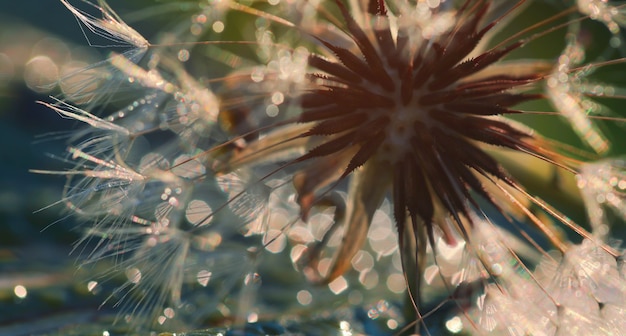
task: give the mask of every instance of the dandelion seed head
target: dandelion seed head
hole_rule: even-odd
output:
[[[311,89],[300,97],[301,121],[316,123],[299,137],[309,137],[314,144],[295,162],[316,159],[316,163],[297,173],[294,181],[303,218],[307,218],[314,194],[353,173],[363,175],[351,179],[351,186],[369,195],[355,201],[369,204],[364,213],[352,212],[348,216],[365,216],[363,231],[370,227],[375,208],[380,205],[388,185],[394,192],[394,217],[402,242],[407,215],[415,226],[418,218],[427,226],[427,233],[417,233],[433,241],[433,225],[438,225],[452,241],[451,231],[459,230],[453,222],[439,221],[434,223],[436,203],[451,213],[459,212],[467,216],[465,200],[470,190],[487,193],[473,170],[486,177],[491,175],[508,182],[508,177],[476,142],[537,153],[532,134],[497,117],[516,112],[508,107],[537,97],[524,91],[535,86],[533,77],[545,76],[543,72],[513,76],[498,72],[482,75],[481,70],[487,69],[520,44],[487,51],[474,58],[469,56],[489,28],[478,29],[488,6],[462,11],[434,11],[422,2],[417,10],[425,25],[439,29],[416,42],[409,41],[411,27],[393,23],[397,14],[386,10],[383,2],[371,1],[369,11],[356,15],[342,4],[337,4],[345,26],[332,23],[328,29],[334,33],[333,27],[346,30],[345,34],[333,34],[333,39],[325,40],[326,34],[319,34],[318,40],[333,56],[308,55],[308,65],[324,74],[312,73]],[[338,259],[351,259],[359,244],[355,241],[350,247],[342,244]],[[338,275],[345,262],[338,262],[331,273],[331,278]],[[275,138],[267,137],[257,142],[268,147]],[[283,128],[286,139],[289,132],[297,132],[295,126]],[[369,21],[389,21],[385,24],[371,26]],[[485,100],[494,99],[494,106],[478,103]],[[510,82],[501,88],[500,77],[504,77]],[[326,244],[335,247],[332,235]],[[321,174],[313,169],[324,170],[328,173]],[[446,47],[459,48],[455,53]],[[432,187],[435,195],[428,195]]]
[[[451,333],[474,327],[477,332],[548,335],[589,330],[593,324],[617,331],[622,308],[623,278],[613,250],[598,243],[610,232],[606,217],[608,208],[621,215],[624,185],[619,161],[603,161],[583,166],[567,147],[542,137],[537,131],[509,118],[515,114],[542,114],[518,107],[548,100],[596,154],[606,154],[611,141],[593,120],[606,109],[596,98],[620,98],[621,89],[592,79],[596,68],[572,27],[564,51],[550,60],[516,60],[513,52],[554,31],[576,26],[581,11],[606,24],[612,34],[619,30],[621,9],[602,1],[587,1],[510,36],[499,37],[501,27],[513,21],[526,5],[522,2],[463,1],[274,1],[250,4],[233,1],[191,1],[154,7],[184,13],[184,20],[150,42],[129,26],[102,1],[79,9],[61,0],[79,21],[87,37],[108,38],[116,49],[106,60],[70,74],[61,68],[63,99],[48,105],[62,117],[80,122],[82,128],[73,135],[66,162],[75,166],[64,172],[46,172],[68,176],[62,203],[83,222],[86,233],[78,245],[97,247],[86,253],[87,264],[111,257],[126,280],[107,301],[121,306],[121,317],[131,323],[165,325],[188,315],[209,316],[215,309],[227,319],[255,322],[264,317],[259,308],[241,300],[241,312],[219,300],[240,286],[244,297],[273,279],[257,269],[263,254],[287,254],[295,266],[332,296],[347,295],[351,304],[367,304],[367,290],[413,296],[416,308],[432,293],[414,287],[426,285],[445,290],[465,313],[448,319],[445,326]],[[590,209],[593,232],[588,233],[548,203],[536,197],[504,169],[508,156],[533,157],[578,175],[578,184]],[[298,305],[313,309],[324,299],[316,297],[319,290],[305,286],[289,295]],[[535,207],[592,242],[572,246],[545,214],[535,214]],[[383,305],[368,310],[368,317],[385,319],[388,329],[399,329],[403,318],[387,314],[393,309]],[[534,273],[522,261],[540,259],[546,257]],[[542,249],[544,239],[561,251],[553,255]],[[496,219],[517,230],[523,239],[496,225]],[[352,333],[351,321],[342,321],[341,330]],[[194,287],[209,295],[195,298]],[[529,166],[515,163],[512,172]]]

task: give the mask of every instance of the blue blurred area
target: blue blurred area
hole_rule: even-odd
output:
[[[64,182],[64,177],[30,173],[28,169],[63,169],[60,160],[51,159],[48,154],[62,155],[65,146],[64,141],[54,140],[53,133],[68,129],[69,123],[36,101],[49,99],[48,93],[37,94],[27,86],[23,79],[25,66],[33,56],[35,46],[43,39],[54,37],[76,43],[84,43],[84,39],[73,18],[57,0],[28,1],[0,1],[0,143],[0,234],[0,335],[35,334],[46,330],[44,319],[64,307],[65,311],[77,308],[67,305],[78,292],[74,291],[68,278],[73,274],[66,271],[75,263],[68,257],[72,243],[76,238],[70,229],[72,223],[66,222],[55,223],[61,216],[59,206],[40,211],[60,198]],[[79,305],[97,308],[98,303],[81,300]],[[18,296],[20,287],[27,291],[24,297]]]
[[[74,17],[59,0],[25,0],[21,1],[0,1],[0,136],[3,144],[0,148],[0,159],[3,163],[0,167],[0,224],[0,247],[17,246],[52,239],[67,247],[77,237],[66,233],[68,224],[55,224],[46,229],[45,234],[40,231],[59,218],[62,207],[58,206],[44,211],[39,210],[60,199],[65,178],[61,176],[44,175],[30,173],[28,169],[60,170],[69,168],[61,160],[65,152],[67,131],[76,128],[76,122],[64,119],[36,101],[51,101],[50,95],[59,95],[59,89],[34,91],[23,79],[29,64],[36,56],[50,54],[52,59],[60,53],[67,52],[74,60],[81,57],[80,53],[90,52],[93,59],[102,59],[97,54],[107,52],[102,48],[91,48]],[[133,1],[131,8],[122,1],[108,1],[113,5],[129,11],[137,10],[143,1]],[[57,62],[58,69],[62,67],[61,62]]]
[[[46,94],[37,94],[27,87],[23,80],[24,67],[32,55],[33,49],[39,40],[52,36],[62,36],[70,40],[80,38],[80,32],[76,33],[76,23],[59,2],[50,0],[42,1],[31,0],[12,2],[4,1],[0,2],[0,23],[0,134],[4,146],[0,146],[0,159],[4,164],[0,166],[0,247],[28,245],[44,240],[49,240],[50,235],[39,232],[59,216],[58,209],[49,211],[35,212],[60,197],[63,178],[40,175],[29,173],[28,169],[58,169],[62,167],[46,156],[46,153],[62,153],[64,149],[63,141],[50,141],[50,134],[65,129],[68,125],[56,115],[35,101],[49,99]],[[59,17],[51,21],[50,17]]]

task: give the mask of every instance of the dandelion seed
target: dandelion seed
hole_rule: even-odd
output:
[[[594,232],[604,238],[609,232],[609,222],[606,212],[606,208],[611,209],[617,213],[622,219],[626,219],[626,210],[624,204],[626,185],[626,172],[623,161],[619,159],[613,159],[589,164],[585,165],[578,176],[578,185],[581,190],[587,206],[591,224],[594,225]]]
[[[80,26],[87,41],[93,46],[100,46],[96,43],[92,44],[88,34],[82,27],[86,27],[90,33],[114,43],[105,47],[121,47],[130,49],[121,56],[114,57],[113,60],[119,60],[123,58],[136,62],[142,58],[150,44],[144,37],[121,20],[113,10],[103,1],[99,1],[99,5],[84,1],[102,14],[102,18],[98,18],[73,6],[67,0],[61,0],[62,4],[71,12],[82,25]],[[120,81],[125,81],[129,78],[123,76],[120,78],[115,70],[107,69],[105,61],[83,69],[69,73],[60,80],[68,99],[85,104],[92,103],[93,107],[100,101],[106,101],[107,97],[94,92],[103,82],[105,87],[100,89],[100,93],[105,92],[119,84],[111,80],[116,77]]]
[[[62,4],[66,6],[75,17],[82,22],[89,31],[110,41],[117,42],[123,45],[129,44],[138,48],[145,48],[149,46],[149,42],[136,31],[121,20],[117,14],[102,0],[99,1],[99,6],[94,5],[92,6],[102,13],[102,19],[96,18],[74,7],[66,0],[60,0]]]
[[[559,111],[563,113],[586,143],[590,145],[596,152],[602,153],[608,150],[609,146],[608,140],[592,124],[588,115],[598,111],[595,111],[599,108],[581,94],[576,94],[584,79],[584,71],[576,72],[572,74],[572,68],[582,63],[585,56],[583,47],[575,42],[570,42],[567,46],[563,54],[559,57],[559,62],[553,75],[548,81],[548,89],[547,91],[551,101]]]

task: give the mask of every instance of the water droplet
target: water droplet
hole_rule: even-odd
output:
[[[224,31],[225,26],[223,22],[221,21],[217,21],[213,23],[212,28],[216,33],[220,33]]]
[[[21,285],[17,285],[16,287],[15,285],[13,292],[14,290],[15,297],[16,295],[19,299],[23,299],[27,296],[28,292],[25,286]]]
[[[308,305],[312,302],[313,298],[311,293],[309,291],[305,290],[300,290],[297,294],[296,296],[297,300],[300,304],[304,306]]]
[[[179,61],[184,62],[188,61],[190,57],[190,54],[188,50],[186,49],[182,49],[178,52],[178,56],[177,57]]]

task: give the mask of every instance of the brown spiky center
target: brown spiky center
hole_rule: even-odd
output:
[[[303,110],[300,121],[317,123],[304,136],[321,136],[326,139],[303,156],[300,160],[346,153],[350,160],[337,162],[346,166],[341,178],[350,175],[356,168],[373,161],[379,165],[387,165],[392,175],[394,214],[399,233],[403,232],[407,215],[415,227],[420,219],[424,222],[431,240],[435,202],[439,203],[460,222],[458,214],[468,217],[468,208],[475,203],[475,193],[490,202],[490,197],[476,174],[509,182],[508,177],[496,161],[479,147],[480,143],[533,153],[539,152],[531,143],[529,135],[496,116],[516,113],[512,106],[541,96],[528,93],[528,87],[544,74],[518,76],[505,74],[479,75],[483,71],[523,43],[517,42],[502,48],[488,50],[473,58],[469,58],[481,39],[497,23],[482,24],[490,2],[468,0],[456,14],[454,26],[446,33],[415,45],[401,26],[393,38],[388,23],[364,29],[352,18],[343,4],[336,0],[344,20],[346,33],[356,46],[352,49],[347,49],[318,38],[322,44],[336,56],[336,62],[314,55],[310,56],[310,65],[323,72],[311,75],[315,87],[301,98]],[[368,10],[371,22],[384,22],[388,16],[383,0],[371,0]]]

